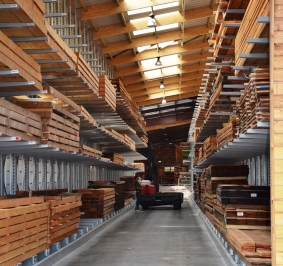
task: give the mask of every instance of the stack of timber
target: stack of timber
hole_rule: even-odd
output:
[[[78,113],[74,113],[78,116],[80,116],[80,126],[81,130],[88,129],[86,128],[91,128],[96,129],[98,126],[96,121],[92,115],[82,106],[80,106],[80,111]]]
[[[254,73],[250,74],[250,80],[243,91],[241,91],[241,95],[237,101],[236,110],[237,114],[239,118],[239,133],[245,134],[249,128],[257,128],[257,122],[270,122],[269,92],[269,88],[270,84],[269,77],[269,68],[258,68],[254,70]]]
[[[124,134],[121,134],[124,136],[125,144],[131,148],[132,150],[136,150],[135,141],[132,140],[128,135]]]
[[[267,230],[246,230],[232,229],[228,229],[227,232],[226,237],[229,244],[234,250],[246,265],[271,265],[271,232]]]
[[[1,92],[18,92],[14,95],[21,95],[18,91],[35,91],[35,94],[43,89],[42,86],[42,78],[40,72],[40,66],[16,44],[10,39],[1,31],[0,34],[0,71],[12,71],[7,75],[0,75],[0,82],[2,85],[0,89]],[[26,83],[23,87],[20,82]]]
[[[45,196],[45,200],[49,205],[50,211],[49,234],[49,246],[53,245],[54,243],[58,242],[67,237],[70,236],[78,231],[80,220],[80,206],[82,205],[81,196],[77,195],[76,196],[72,196],[66,195],[68,196]]]
[[[99,79],[90,66],[79,52],[75,52],[76,57],[76,66],[77,74],[83,75],[83,79],[87,81],[88,83],[89,90],[91,90],[92,94],[88,95],[89,96],[82,97],[81,101],[93,101],[97,102],[98,100],[97,94],[98,94],[99,83]],[[80,101],[81,100],[77,101],[80,102]]]
[[[217,137],[216,135],[217,141],[217,148],[218,150],[225,146],[235,138],[236,138],[237,128],[237,122],[238,121],[234,120],[230,122],[225,124],[223,128],[217,132]]]
[[[100,75],[99,78],[99,99],[106,101],[107,104],[111,107],[114,112],[116,108],[116,91],[112,84],[111,83],[105,75]]]
[[[198,154],[198,159],[197,164],[204,160],[205,159],[203,150],[203,146],[202,146],[197,150]]]
[[[144,143],[148,143],[148,139],[146,135],[140,135],[139,137]]]
[[[102,181],[95,181],[93,182],[89,182],[89,184],[88,188],[98,189],[101,188],[114,188],[115,190],[115,206],[114,204],[115,211],[119,210],[123,208],[125,203],[125,190],[126,184],[125,186],[125,181],[112,181],[109,183]]]
[[[235,185],[219,185],[217,188],[217,207],[215,213],[215,215],[220,222],[227,228],[248,229],[270,229],[270,188],[263,186]]]
[[[79,150],[79,153],[90,156],[90,157],[95,158],[101,158],[102,154],[102,152],[100,151],[85,145],[81,144],[81,146]]]
[[[208,157],[212,154],[217,150],[217,147],[216,136],[210,136],[204,141],[203,146],[203,157],[204,159]]]
[[[22,197],[37,196],[58,196],[63,193],[65,193],[69,190],[65,189],[51,189],[47,190],[42,190],[24,191],[17,191],[16,193],[16,197],[18,198]]]
[[[80,209],[82,213],[80,218],[104,218],[108,216],[114,212],[115,196],[115,192],[114,188],[101,188],[99,189],[81,189],[73,190],[73,193],[82,193],[82,205]]]
[[[118,164],[122,164],[120,165],[124,164],[124,156],[121,155],[116,153],[103,153],[103,157],[108,158],[113,162]]]
[[[19,263],[48,248],[48,225],[50,212],[48,203],[45,203],[43,197],[27,197],[29,198],[13,199],[0,199],[0,266],[10,266]]]
[[[42,135],[42,128],[41,119],[38,115],[28,111],[5,100],[0,99],[0,131],[2,132],[2,136],[17,136],[18,140],[31,141],[36,141],[39,145]]]
[[[133,176],[124,176],[120,178],[120,181],[124,181],[125,183],[125,191],[135,191],[135,177]]]
[[[133,102],[131,97],[129,93],[128,93],[121,80],[119,79],[112,79],[111,82],[116,89],[116,96],[117,100],[116,105],[116,111],[120,116],[125,118],[125,122],[136,131],[137,134],[146,134],[146,125],[144,120],[138,109],[137,105]]]
[[[177,145],[156,145],[154,146],[155,152],[155,160],[157,165],[166,165],[170,166],[175,165],[182,165],[183,160],[182,155],[182,149]]]
[[[41,116],[41,121],[43,125],[43,131],[41,143],[46,144],[53,148],[58,148],[61,150],[73,152],[79,152],[79,125],[80,119],[76,116],[63,108],[50,102],[15,102],[15,104],[19,105],[27,110],[35,113]]]
[[[117,138],[118,138],[118,140],[124,143],[125,143],[125,139],[124,135],[123,135],[112,129],[105,129],[108,131],[114,136]]]
[[[258,23],[257,20],[260,17],[268,17],[270,13],[270,1],[262,0],[250,0],[239,30],[235,40],[235,53],[236,57],[235,66],[244,66],[247,60],[248,59],[239,57],[240,54],[249,54],[255,52],[264,52],[259,50],[254,51],[257,46],[253,43],[248,43],[247,40],[248,38],[252,38],[269,37],[267,29],[269,25],[265,23]],[[237,75],[239,71],[236,71]],[[258,64],[253,64],[256,65]]]
[[[197,149],[195,149],[194,154],[194,166],[198,165],[199,159],[199,150]]]

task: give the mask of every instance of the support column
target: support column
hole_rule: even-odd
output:
[[[271,228],[272,240],[272,265],[283,265],[283,206],[283,125],[283,63],[282,59],[283,41],[282,13],[283,5],[282,0],[271,0],[270,31],[270,112],[270,177],[271,199],[271,222],[272,230]]]

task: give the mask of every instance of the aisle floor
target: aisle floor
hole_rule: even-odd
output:
[[[138,265],[161,266],[173,265],[186,266],[229,266],[221,256],[216,246],[215,241],[211,237],[202,221],[189,201],[185,192],[185,199],[181,210],[173,210],[173,207],[169,206],[156,207],[142,212],[134,212],[132,209],[117,221],[102,231],[75,251],[55,264],[57,266],[90,266],[94,265],[109,266],[133,266]],[[168,191],[168,188],[163,189]]]

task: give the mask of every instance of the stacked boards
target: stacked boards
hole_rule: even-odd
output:
[[[0,199],[0,264],[3,266],[8,266],[16,264],[48,248],[49,235],[49,228],[48,224],[50,215],[49,204],[45,202],[43,197],[27,197],[29,198],[13,199]]]
[[[81,189],[73,190],[73,193],[81,193],[82,195],[82,205],[80,209],[81,213],[81,218],[104,218],[108,216],[114,212],[115,196],[115,189],[113,188],[102,188],[98,189]]]
[[[115,153],[103,153],[103,157],[110,159],[113,162],[118,164],[122,164],[120,165],[124,164],[124,157],[122,155]]]
[[[59,148],[62,150],[74,152],[78,153],[80,145],[79,142],[79,128],[80,119],[75,115],[64,109],[60,106],[54,104],[50,102],[41,103],[33,102],[16,102],[16,104],[24,108],[29,111],[37,114],[41,117],[41,121],[43,125],[43,133],[41,141],[42,144],[47,144],[53,148]]]

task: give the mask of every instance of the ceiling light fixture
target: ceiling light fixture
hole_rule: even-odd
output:
[[[160,57],[157,57],[157,60],[155,64],[157,66],[163,65],[162,64],[160,60]]]
[[[155,16],[153,12],[151,12],[149,16],[148,23],[148,25],[147,26],[151,28],[154,27],[152,28],[156,27],[156,23]]]
[[[164,89],[165,87],[163,80],[161,81],[160,82],[160,87],[159,85],[160,89]]]
[[[166,100],[165,95],[162,100],[162,104],[166,104],[167,101]]]

